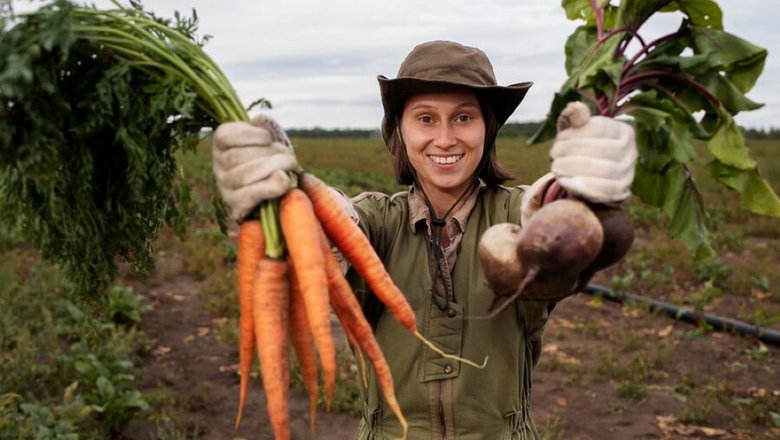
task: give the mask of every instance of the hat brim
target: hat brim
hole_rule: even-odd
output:
[[[408,98],[416,94],[467,89],[475,92],[490,103],[499,125],[503,125],[522,101],[533,82],[524,82],[503,86],[493,85],[483,86],[446,81],[440,81],[406,77],[391,79],[379,74],[378,78],[382,102],[384,110],[384,115],[382,123],[382,133],[386,143],[396,127],[396,117],[401,114],[402,108]]]

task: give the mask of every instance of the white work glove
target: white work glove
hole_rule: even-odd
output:
[[[539,178],[531,185],[523,185],[524,192],[521,204],[521,225],[525,225],[529,222],[531,217],[545,204],[545,198],[550,188],[555,182],[555,175],[550,172]]]
[[[231,219],[240,222],[263,201],[281,196],[290,188],[290,180],[287,172],[296,167],[296,160],[291,143],[279,124],[270,118],[261,115],[254,118],[251,123],[241,122],[229,122],[221,124],[214,133],[212,148],[213,171],[220,194],[228,206]]]
[[[626,123],[604,116],[590,116],[590,110],[583,102],[570,102],[558,118],[558,132],[549,155],[553,159],[551,170],[562,187],[569,193],[595,203],[616,204],[628,199],[631,194],[630,189],[634,176],[636,161],[638,155],[633,127]]]

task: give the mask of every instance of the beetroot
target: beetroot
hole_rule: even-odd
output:
[[[496,296],[488,311],[487,317],[493,317],[513,301],[519,298],[552,300],[570,294],[574,289],[579,274],[594,261],[601,250],[604,236],[601,223],[594,213],[582,202],[562,199],[550,203],[541,208],[519,232],[506,226],[486,231],[480,243],[480,258],[487,279]],[[506,246],[514,246],[516,258],[509,258]]]
[[[601,224],[604,234],[604,238],[602,248],[600,252],[593,262],[586,268],[595,272],[611,266],[621,260],[629,252],[634,240],[634,229],[633,222],[629,214],[625,210],[618,208],[601,207],[593,210]]]
[[[519,243],[522,229],[520,225],[509,223],[500,223],[492,226],[485,231],[480,239],[478,249],[481,265],[489,286],[494,293],[499,296],[508,296],[514,293],[525,275],[526,269],[520,262],[517,252],[517,247]]]
[[[579,279],[577,289],[578,291],[584,289],[595,273],[616,263],[622,259],[629,251],[634,241],[634,227],[633,222],[629,214],[624,209],[602,206],[592,208],[594,212],[601,224],[604,236],[603,243],[601,250],[595,259],[583,271]]]

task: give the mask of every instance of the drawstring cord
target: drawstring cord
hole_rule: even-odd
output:
[[[445,213],[442,217],[439,218],[432,206],[428,197],[418,179],[416,173],[413,173],[415,182],[422,194],[424,200],[428,208],[431,219],[431,233],[432,243],[435,265],[433,277],[433,286],[434,290],[432,296],[433,301],[441,311],[449,308],[449,303],[450,299],[445,288],[443,289],[443,295],[438,295],[436,287],[437,283],[445,284],[442,269],[443,262],[446,258],[441,245],[441,235],[446,224],[446,219],[455,207],[458,206],[465,196],[471,192],[477,181],[475,178],[471,183]]]

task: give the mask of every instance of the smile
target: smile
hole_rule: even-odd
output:
[[[452,164],[457,162],[465,156],[462,154],[461,155],[449,156],[437,156],[431,155],[429,156],[432,161],[438,164]]]

